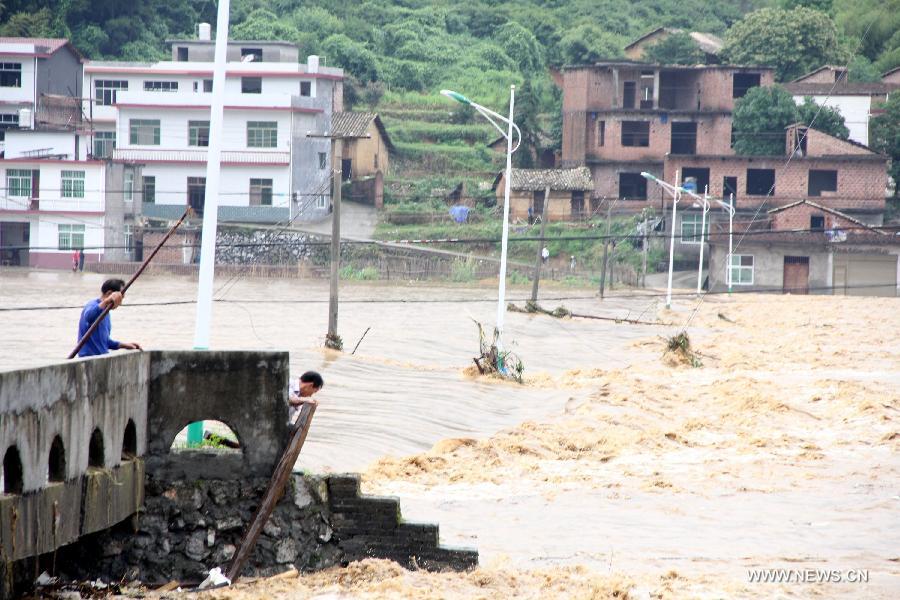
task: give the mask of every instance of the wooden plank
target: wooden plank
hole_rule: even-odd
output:
[[[274,470],[268,487],[256,512],[236,552],[228,569],[227,576],[232,583],[236,582],[245,563],[250,556],[262,531],[264,526],[284,492],[285,487],[307,436],[316,407],[316,404],[306,403],[302,407],[296,424],[292,431],[290,439],[286,448]]]

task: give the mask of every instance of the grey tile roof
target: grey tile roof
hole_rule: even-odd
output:
[[[586,166],[568,169],[512,169],[511,184],[511,189],[521,191],[536,191],[543,190],[549,185],[550,189],[556,191],[592,191],[594,187],[590,171]],[[496,189],[505,171],[501,171],[495,179],[493,189]]]
[[[338,138],[363,138],[367,137],[367,130],[371,122],[374,121],[380,133],[385,144],[390,152],[394,152],[394,147],[379,116],[375,113],[369,112],[336,112],[332,118],[332,125],[331,136]]]

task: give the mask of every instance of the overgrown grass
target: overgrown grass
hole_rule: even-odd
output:
[[[371,281],[379,279],[379,273],[376,268],[369,266],[358,269],[352,265],[344,265],[339,271],[339,278],[343,280],[360,281]]]

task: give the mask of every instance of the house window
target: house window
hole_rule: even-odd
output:
[[[133,225],[125,225],[124,236],[124,242],[125,250],[129,252],[133,251]]]
[[[32,197],[32,186],[33,174],[32,170],[26,169],[7,169],[6,173],[7,175],[6,180],[7,194],[11,197],[23,197],[28,198]]]
[[[128,80],[97,80],[94,82],[95,88],[95,101],[97,105],[102,105],[107,106],[116,104],[117,98],[117,91],[128,91]]]
[[[160,145],[160,120],[156,119],[131,119],[129,122],[130,134],[129,138],[132,145]]]
[[[126,170],[124,173],[123,190],[123,200],[126,202],[133,202],[134,182],[134,172],[130,170]]]
[[[753,285],[754,279],[754,259],[753,255],[731,255],[731,266],[728,273],[729,277],[728,283],[736,285]]]
[[[262,94],[262,81],[260,77],[242,77],[241,79],[242,93],[253,94]]]
[[[647,200],[647,180],[638,173],[619,173],[619,199],[628,200]]]
[[[58,249],[63,250],[80,249],[84,247],[84,241],[85,225],[65,224],[58,224]]]
[[[262,62],[263,58],[263,52],[262,48],[241,48],[241,62]]]
[[[760,85],[760,75],[751,73],[733,73],[733,98],[741,98],[751,89]]]
[[[177,50],[178,58],[174,59],[180,62],[186,62],[188,58],[188,50],[186,46],[178,46]]]
[[[636,82],[632,81],[625,81],[623,88],[623,108],[630,109],[635,108],[636,92]]]
[[[247,126],[247,146],[253,148],[273,148],[277,146],[277,122],[252,121],[248,121]]]
[[[188,203],[198,215],[202,214],[205,201],[205,191],[206,177],[187,177],[187,189]]]
[[[640,81],[641,88],[640,107],[642,109],[653,109],[653,103],[655,76],[653,71],[642,71]]]
[[[597,126],[597,134],[598,146],[605,146],[605,120],[599,120]]]
[[[775,192],[775,171],[772,169],[747,169],[747,184],[746,189],[748,195],[753,195],[774,196]]]
[[[816,170],[810,169],[808,176],[808,196],[821,196],[823,192],[837,192],[837,170]]]
[[[326,209],[328,205],[328,197],[324,195],[319,195],[316,199],[316,209]]]
[[[696,154],[697,126],[697,122],[673,122],[671,128],[671,154],[693,155]]]
[[[621,140],[622,146],[631,147],[645,147],[649,146],[650,123],[647,121],[623,121],[621,125],[622,129]]]
[[[156,189],[155,180],[155,176],[143,176],[142,181],[142,197],[143,202],[152,204],[155,203],[155,195]]]
[[[61,173],[61,189],[63,198],[84,198],[84,187],[85,171],[75,171],[63,170]]]
[[[0,115],[0,141],[3,141],[5,138],[5,131],[7,128],[18,127],[19,121],[18,114],[6,113]]]
[[[273,184],[272,179],[262,179],[250,178],[250,206],[272,206]]]
[[[324,152],[319,152],[318,154],[319,170],[323,170],[327,168],[327,154]]]
[[[706,232],[702,231],[703,222],[703,218],[702,214],[682,214],[681,219],[681,244],[698,244],[707,239],[709,230],[709,220],[706,221]]]
[[[311,96],[311,82],[307,81],[300,81],[300,95],[307,97]]]
[[[213,89],[213,80],[211,79],[204,79],[203,82],[203,92],[206,93],[211,93]]]
[[[111,158],[116,145],[116,131],[108,132],[99,131],[94,134],[93,156],[96,158]]]
[[[731,201],[732,198],[735,199],[737,198],[737,177],[729,176],[724,176],[723,179],[723,195],[724,199]]]
[[[824,230],[825,224],[825,220],[824,216],[818,215],[812,215],[810,218],[810,229],[814,231],[819,231]]]
[[[207,147],[209,144],[209,121],[188,121],[188,127],[189,131],[188,142],[189,146]]]
[[[684,183],[691,179],[692,179],[695,186],[694,192],[701,195],[709,188],[710,182],[710,168],[683,168],[681,174],[682,186],[690,188]]]
[[[0,63],[0,87],[13,87],[18,88],[22,87],[22,67],[21,63]]]
[[[144,81],[144,91],[161,92],[178,92],[178,81]]]

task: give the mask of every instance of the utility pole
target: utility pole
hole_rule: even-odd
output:
[[[609,240],[611,228],[611,210],[612,204],[609,200],[607,204],[606,233],[604,248],[600,287],[600,296],[602,300],[604,298],[605,286],[608,263],[608,258]]]
[[[642,260],[642,266],[641,279],[640,283],[642,288],[646,287],[646,279],[648,255],[649,237],[649,218],[648,219],[645,213],[645,219],[643,223]]]
[[[544,193],[544,197],[541,214],[541,220],[540,241],[537,249],[537,253],[534,278],[531,297],[531,301],[536,303],[538,294],[540,275],[543,258],[542,254],[544,245],[546,224],[547,220],[547,209],[550,198],[550,186],[546,185]]]
[[[342,139],[337,138],[333,140],[333,157],[332,161],[333,173],[332,196],[332,230],[331,249],[329,311],[328,331],[325,344],[327,348],[342,350],[342,343],[337,334],[338,304],[338,289],[340,261],[340,217],[342,190],[341,191],[342,179],[341,161],[342,153]]]

